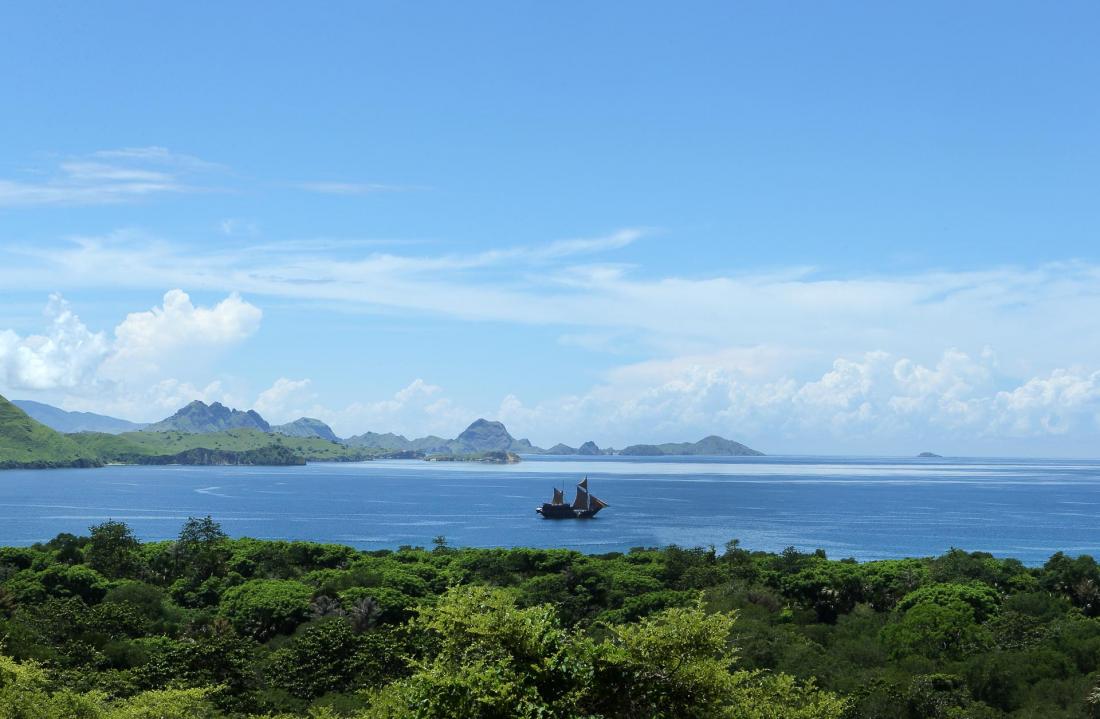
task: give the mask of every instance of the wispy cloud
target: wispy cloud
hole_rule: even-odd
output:
[[[259,228],[258,224],[252,221],[238,218],[224,218],[218,224],[218,228],[221,233],[227,237],[242,236],[255,236],[259,234]]]
[[[296,183],[295,187],[305,191],[322,194],[353,196],[424,189],[424,187],[399,185],[380,183],[364,183],[333,181],[313,181]]]
[[[148,146],[98,150],[80,155],[53,158],[50,163],[29,168],[20,176],[0,177],[0,207],[71,206],[120,204],[134,202],[157,195],[214,190],[209,181],[212,175],[225,174],[229,169],[225,165],[158,146]],[[427,186],[372,182],[356,182],[333,180],[277,183],[309,193],[343,196],[362,196],[375,194],[426,190]]]
[[[223,164],[209,161],[184,153],[174,152],[164,147],[154,146],[102,150],[91,153],[91,157],[114,161],[141,162],[177,168],[183,170],[198,172],[202,171],[209,172],[225,171],[229,169]]]
[[[646,347],[655,357],[681,357],[755,346],[782,348],[804,366],[852,353],[878,349],[931,362],[930,353],[954,346],[972,354],[993,346],[1018,375],[1072,365],[1083,357],[1100,355],[1100,266],[1076,262],[952,272],[924,272],[893,276],[862,275],[824,277],[802,268],[781,272],[681,276],[648,272],[643,277],[628,265],[608,263],[615,253],[646,234],[629,228],[602,236],[467,253],[375,252],[366,247],[289,246],[283,251],[258,252],[237,246],[194,248],[131,233],[83,238],[54,247],[0,247],[0,286],[48,292],[55,288],[145,288],[186,287],[197,291],[238,292],[353,309],[560,327],[563,334],[628,333],[634,347]]]
[[[530,256],[542,259],[554,259],[571,257],[580,255],[601,253],[623,248],[632,244],[647,234],[652,234],[652,230],[641,228],[624,228],[605,236],[589,238],[579,238],[554,241],[529,253]]]
[[[156,195],[197,191],[202,187],[194,181],[197,175],[223,169],[217,165],[188,155],[176,154],[160,146],[97,151],[83,156],[63,158],[52,167],[39,169],[28,179],[0,178],[0,207],[88,205],[115,204],[133,202]]]

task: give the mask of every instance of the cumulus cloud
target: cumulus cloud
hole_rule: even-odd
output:
[[[219,402],[232,407],[244,406],[246,396],[229,391],[219,379],[206,383],[194,383],[172,378],[164,378],[147,385],[140,383],[114,384],[110,391],[96,395],[68,395],[63,403],[66,409],[103,413],[137,421],[155,421],[169,416],[187,403],[198,400],[208,403]]]
[[[261,394],[254,406],[285,421],[304,415],[320,417],[344,436],[368,431],[452,436],[478,415],[503,420],[515,436],[527,436],[546,446],[561,441],[576,445],[591,438],[606,447],[642,442],[694,440],[714,432],[772,452],[915,452],[922,442],[934,442],[937,448],[965,446],[973,453],[1007,441],[1093,436],[1100,427],[1100,372],[1064,369],[1020,382],[1000,375],[998,359],[990,350],[974,356],[950,348],[930,365],[881,351],[839,358],[814,377],[802,379],[763,369],[772,350],[760,348],[664,362],[644,362],[608,373],[606,381],[584,392],[526,405],[517,394],[508,394],[497,406],[464,407],[451,400],[443,388],[419,378],[387,398],[330,409],[319,403],[309,381],[281,378]]]
[[[114,330],[113,336],[89,330],[66,301],[58,295],[52,295],[46,308],[47,327],[44,333],[22,337],[10,329],[0,331],[0,385],[9,389],[42,391],[65,390],[75,395],[98,395],[154,392],[154,396],[145,400],[158,404],[157,396],[182,395],[195,390],[192,386],[163,378],[164,365],[197,364],[206,353],[220,351],[241,341],[256,331],[263,312],[234,293],[211,307],[195,306],[187,294],[177,289],[165,294],[163,304],[146,311],[129,314]]]
[[[444,395],[442,388],[417,378],[407,386],[394,393],[391,397],[371,402],[355,402],[341,409],[333,411],[319,411],[318,415],[330,422],[338,434],[348,435],[362,433],[366,431],[392,432],[414,436],[437,434],[450,437],[475,418],[470,411],[459,406]]]
[[[787,376],[764,377],[750,365],[748,371],[687,362],[624,368],[610,375],[609,381],[583,394],[528,406],[512,394],[499,407],[500,416],[519,432],[530,432],[541,438],[564,436],[575,442],[596,438],[612,443],[695,439],[711,432],[750,441],[772,451],[850,451],[854,449],[886,451],[924,440],[958,443],[996,441],[1007,438],[1036,439],[1071,436],[1087,438],[1100,429],[1100,372],[1062,368],[1021,382],[1002,377],[992,351],[973,356],[950,348],[932,365],[878,350],[854,358],[838,358],[818,377],[799,381]]]
[[[45,311],[48,325],[45,334],[22,337],[10,330],[0,331],[0,382],[9,387],[18,389],[41,390],[77,387],[94,381],[97,368],[110,352],[110,344],[103,332],[90,332],[59,294],[51,295]]]
[[[1013,436],[1026,436],[1036,434],[1066,435],[1075,432],[1095,432],[1100,426],[1100,372],[1088,372],[1059,369],[1044,377],[1034,378],[1010,391],[999,392],[995,399],[1001,429]]]
[[[311,379],[296,380],[280,377],[268,388],[260,392],[252,407],[271,423],[276,424],[292,421],[303,416],[314,416],[317,412],[326,413],[316,403],[316,396],[311,390]]]
[[[136,372],[150,373],[158,371],[166,359],[179,359],[182,353],[189,362],[194,360],[194,353],[231,346],[253,334],[259,327],[262,317],[262,310],[244,300],[235,292],[212,307],[195,307],[188,294],[179,289],[172,289],[165,294],[161,305],[142,312],[130,313],[114,330],[115,337],[111,354],[104,364],[104,370],[109,376],[120,377]]]

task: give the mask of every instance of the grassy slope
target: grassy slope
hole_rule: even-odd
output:
[[[351,450],[341,445],[319,438],[304,438],[265,433],[254,429],[235,429],[217,433],[192,434],[175,431],[163,432],[132,432],[119,435],[107,435],[92,433],[72,436],[76,441],[90,448],[106,458],[123,456],[128,453],[150,456],[161,455],[171,455],[194,449],[220,450],[238,452],[261,449],[274,446],[282,446],[306,459],[316,461],[345,461],[369,457],[370,453],[359,450]]]
[[[31,419],[27,414],[0,395],[0,467],[32,466],[37,467],[58,467],[94,463],[94,456],[71,439]]]

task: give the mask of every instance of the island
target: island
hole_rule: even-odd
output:
[[[467,454],[437,454],[424,457],[424,461],[435,462],[471,462],[487,464],[515,464],[521,461],[520,456],[510,451],[497,450],[491,451]]]
[[[751,448],[743,444],[714,435],[710,435],[696,442],[667,443],[658,445],[646,444],[633,445],[620,450],[618,454],[626,456],[739,456],[743,457],[758,456],[764,456],[764,453]]]

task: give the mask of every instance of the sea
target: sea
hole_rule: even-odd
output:
[[[0,545],[31,545],[63,533],[86,534],[89,526],[111,519],[126,522],[143,541],[173,538],[187,517],[211,515],[232,536],[342,543],[365,549],[426,546],[440,536],[451,546],[494,547],[564,547],[595,554],[671,544],[722,548],[734,538],[749,550],[824,550],[829,557],[863,560],[937,555],[955,547],[1040,564],[1055,552],[1100,555],[1100,460],[944,459],[789,456],[751,457],[529,457],[515,466],[399,460],[278,467],[113,466],[101,468],[0,472]],[[575,484],[587,475],[592,493],[611,505],[592,520],[544,520],[534,510],[559,487],[572,499]]]

